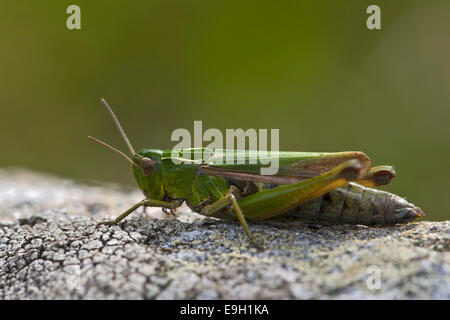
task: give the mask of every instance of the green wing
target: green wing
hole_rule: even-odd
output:
[[[263,152],[247,150],[212,149],[200,148],[190,148],[192,149],[168,150],[165,151],[163,157],[168,158],[185,163],[191,163],[198,167],[199,173],[243,180],[248,180],[258,182],[288,184],[315,176],[325,172],[348,160],[357,159],[361,162],[363,172],[369,170],[371,165],[371,161],[364,153],[356,151],[336,152],[270,152],[272,151]],[[261,168],[268,168],[271,163],[278,166],[278,170],[276,174],[272,175],[261,175]]]

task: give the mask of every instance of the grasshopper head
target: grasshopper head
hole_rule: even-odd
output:
[[[116,116],[106,101],[102,97],[101,101],[103,102],[111,116],[115,124],[126,144],[132,156],[131,158],[117,149],[98,139],[89,136],[88,138],[98,143],[120,155],[132,165],[134,175],[139,187],[146,196],[156,200],[160,200],[163,199],[165,194],[162,182],[162,171],[161,162],[162,150],[155,150],[145,149],[136,153],[118,120]]]
[[[157,149],[145,149],[138,152],[134,155],[132,161],[138,166],[134,166],[134,171],[140,171],[139,175],[143,174],[143,178],[149,176],[160,169],[161,163],[161,159],[162,151]]]
[[[147,196],[156,200],[161,200],[165,194],[162,181],[162,160],[161,162],[162,151],[154,149],[145,149],[136,153],[133,157],[133,162],[137,164],[137,167],[133,166],[133,173],[139,188]]]
[[[147,176],[151,174],[155,166],[155,162],[151,159],[146,157],[143,157],[139,159],[138,164],[140,167],[144,176]]]

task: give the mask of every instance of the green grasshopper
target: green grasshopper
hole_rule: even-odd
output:
[[[130,163],[137,183],[146,198],[137,203],[113,220],[99,223],[108,225],[116,224],[140,207],[161,207],[166,212],[174,213],[176,208],[185,202],[194,211],[202,215],[215,218],[239,221],[251,242],[259,247],[251,233],[246,220],[254,220],[299,218],[316,221],[361,224],[388,224],[411,221],[416,218],[423,216],[422,210],[400,197],[390,193],[370,188],[388,184],[395,175],[394,169],[389,166],[378,166],[372,167],[370,158],[362,152],[352,151],[329,153],[301,152],[278,152],[270,155],[279,157],[279,169],[276,175],[261,175],[259,170],[264,162],[237,164],[224,163],[224,155],[231,151],[236,158],[240,157],[247,160],[258,151],[238,150],[211,150],[203,148],[184,149],[176,151],[178,162],[174,161],[174,150],[144,149],[136,153],[116,116],[106,101],[102,100],[132,155],[131,158],[120,151],[100,140],[89,136],[88,138],[110,149],[120,155]],[[202,161],[192,161],[199,152],[203,155],[208,152],[208,157]]]

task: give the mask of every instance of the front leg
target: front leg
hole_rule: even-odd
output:
[[[184,200],[182,199],[171,199],[173,200],[169,201],[175,205],[175,208],[169,208],[163,207],[162,210],[166,215],[166,216],[170,214],[174,217],[176,217],[176,208],[180,207],[183,204]],[[144,207],[145,209],[145,206]]]
[[[113,220],[111,221],[102,222],[98,223],[96,227],[98,227],[101,225],[111,225],[119,223],[122,220],[137,209],[142,206],[147,207],[158,207],[167,208],[173,210],[178,206],[178,201],[174,201],[170,202],[158,200],[148,199],[144,199],[136,204],[130,208]]]

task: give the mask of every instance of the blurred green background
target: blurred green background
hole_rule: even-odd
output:
[[[385,189],[403,196],[423,208],[430,220],[449,219],[450,164],[450,1],[360,1],[142,1],[3,1],[0,5],[0,166],[20,166],[82,180],[96,179],[134,185],[131,170],[122,159],[88,140],[86,135],[94,135],[123,150],[127,150],[100,101],[103,96],[113,106],[135,147],[169,148],[175,145],[169,138],[175,128],[193,129],[193,120],[203,120],[203,128],[280,128],[280,150],[315,151],[362,150],[377,164],[391,164],[397,169],[397,178]],[[382,30],[366,29],[366,9],[371,3],[381,6]],[[66,7],[75,3],[81,7],[81,30],[70,31],[66,27]]]

